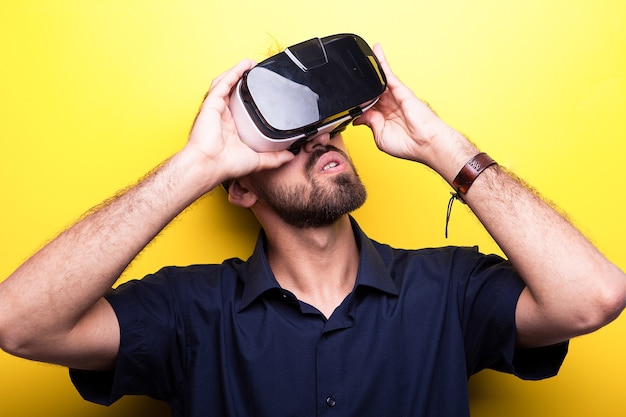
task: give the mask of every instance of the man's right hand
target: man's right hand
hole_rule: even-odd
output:
[[[290,161],[294,157],[292,153],[288,151],[258,153],[247,146],[240,138],[229,108],[230,94],[245,72],[254,66],[254,61],[244,60],[214,79],[197,115],[186,148],[181,152],[195,155],[198,166],[207,170],[204,178],[211,179],[218,173],[218,183],[228,179],[238,178],[254,172],[266,169],[276,168]],[[208,188],[216,185],[209,181]]]

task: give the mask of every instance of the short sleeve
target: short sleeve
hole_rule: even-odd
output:
[[[558,372],[568,352],[569,342],[567,341],[561,343],[544,347],[528,349],[516,349],[513,362],[513,373],[520,378],[526,380],[539,380],[557,375]]]
[[[177,300],[176,288],[171,284],[168,270],[164,269],[157,274],[123,284],[106,296],[107,301],[111,304],[118,318],[121,333],[120,346],[115,370],[111,372],[102,372],[78,370],[70,370],[71,379],[78,391],[86,400],[105,405],[111,404],[123,396],[139,394],[166,401],[174,395],[183,378],[185,355],[185,335]]]
[[[496,255],[481,255],[475,247],[474,251],[464,254],[466,265],[472,265],[466,283],[461,286],[461,300],[468,371],[468,376],[486,368],[513,374],[523,379],[541,379],[551,377],[557,374],[567,353],[568,343],[533,349],[516,349],[516,338],[515,313],[520,294],[526,286],[510,262]]]

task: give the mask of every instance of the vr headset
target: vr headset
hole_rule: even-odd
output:
[[[289,47],[284,51],[261,62],[245,73],[231,94],[229,106],[241,139],[250,147],[258,152],[275,151],[289,149],[296,154],[305,142],[323,133],[335,134],[345,129],[350,122],[375,104],[387,86],[385,75],[371,49],[363,39],[353,34],[338,34],[321,38],[314,38]]]

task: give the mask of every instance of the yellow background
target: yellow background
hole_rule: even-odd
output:
[[[381,42],[396,73],[447,120],[500,162],[519,174],[570,214],[573,221],[622,269],[626,268],[623,238],[626,234],[623,155],[626,149],[626,5],[625,1],[533,0],[517,2],[442,0],[331,1],[257,0],[110,0],[4,1],[0,5],[0,278],[8,276],[26,257],[92,206],[131,183],[182,146],[198,106],[212,78],[244,57],[261,59],[275,40],[284,45],[339,32],[355,32],[371,43]],[[601,331],[572,341],[569,356],[558,378],[539,382],[524,382],[488,371],[473,377],[470,383],[473,416],[624,416],[626,379],[626,320],[621,318]],[[371,238],[408,248],[449,244],[478,245],[485,251],[499,251],[466,208],[455,204],[448,239],[443,238],[448,185],[424,168],[377,152],[365,127],[349,128],[344,136],[371,197],[355,215]],[[163,265],[218,261],[231,256],[248,257],[258,226],[248,213],[229,207],[221,190],[214,191],[184,213],[134,262],[122,279],[141,276]],[[64,368],[21,360],[0,352],[0,416],[166,416],[166,407],[145,398],[125,398],[109,409],[83,402],[71,386]]]

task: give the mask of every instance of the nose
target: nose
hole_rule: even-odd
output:
[[[325,133],[315,137],[309,141],[304,144],[302,148],[305,152],[310,153],[315,150],[315,148],[328,145],[330,142],[330,133]]]

